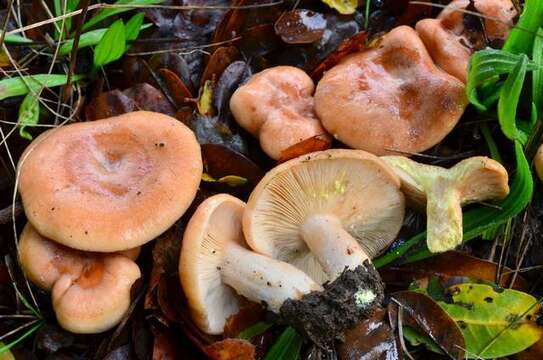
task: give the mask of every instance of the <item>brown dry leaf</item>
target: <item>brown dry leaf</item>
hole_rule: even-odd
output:
[[[222,42],[233,38],[239,35],[243,26],[245,23],[248,12],[243,9],[231,9],[225,13],[216,28],[212,43]],[[246,0],[236,0],[232,2],[232,6],[242,6],[247,5],[248,1]]]
[[[88,104],[85,109],[85,113],[87,121],[102,119],[123,114],[129,112],[135,111],[137,107],[133,99],[132,99],[118,90],[112,90],[112,91],[101,93]]]
[[[498,268],[497,264],[474,257],[462,252],[456,251],[450,251],[421,261],[400,266],[390,266],[379,270],[383,280],[389,288],[404,289],[410,285],[413,281],[430,277],[435,276],[444,281],[451,277],[455,277],[459,276],[494,282],[495,281]],[[513,275],[510,269],[506,268],[502,269],[503,274],[498,285],[507,288],[512,280]],[[522,290],[527,290],[527,282],[522,277],[517,276],[513,285],[513,289]]]
[[[213,80],[215,81],[220,78],[225,69],[233,62],[240,59],[240,54],[238,49],[234,46],[230,46],[228,47],[220,47],[215,50],[211,56],[203,73],[200,83],[202,87],[208,80]]]
[[[420,293],[408,291],[401,291],[391,295],[392,299],[388,306],[389,317],[395,328],[399,319],[398,314],[400,306],[402,309],[402,317],[401,315],[402,326],[408,325],[414,328],[419,332],[428,336],[447,354],[453,359],[463,360],[465,356],[464,348],[466,348],[463,335],[460,329],[454,320],[430,297]]]
[[[290,44],[306,44],[313,43],[320,40],[324,33],[327,24],[326,20],[322,14],[310,10],[302,9],[296,9],[284,13],[276,22],[274,28],[277,35],[279,35],[284,42]]]
[[[281,163],[289,160],[312,152],[326,150],[331,147],[331,143],[330,139],[322,135],[316,135],[316,136],[309,138],[291,146],[288,148],[282,151],[281,156],[278,162]]]
[[[322,62],[311,72],[311,78],[316,82],[318,82],[325,72],[340,62],[343,58],[352,53],[364,50],[366,47],[367,34],[365,32],[361,32],[356,34],[350,38],[342,42],[341,45]]]
[[[251,27],[243,32],[239,41],[239,47],[242,53],[247,57],[251,57],[264,56],[277,49],[282,45],[281,39],[275,33],[273,24],[264,24]]]
[[[345,332],[345,340],[338,345],[337,350],[340,359],[357,359],[378,360],[376,359],[398,360],[402,359],[402,351],[397,340],[394,329],[391,328],[386,319],[386,311],[383,309],[378,309],[371,318],[362,321],[355,327]]]
[[[157,329],[153,329],[154,339],[153,349],[152,356],[152,360],[174,360],[183,358],[180,353],[179,346],[179,342],[175,338],[168,330],[156,328]]]
[[[210,359],[215,360],[254,360],[255,358],[256,350],[254,345],[247,341],[239,339],[225,339],[225,340],[217,342],[205,348],[206,353]]]
[[[193,96],[189,89],[179,77],[179,76],[171,70],[164,68],[158,70],[159,73],[165,81],[167,87],[173,99],[178,107],[189,104],[194,105]]]
[[[166,98],[162,92],[154,87],[146,83],[138,84],[123,91],[123,93],[134,100],[137,106],[138,110],[144,110],[158,112],[172,116],[175,114],[175,110],[173,106]]]
[[[239,312],[229,317],[226,322],[224,328],[224,332],[223,336],[226,338],[235,338],[239,336],[240,332],[246,329],[255,324],[259,321],[263,320],[265,312],[264,308],[260,305],[255,303],[249,302],[245,307],[241,308]]]

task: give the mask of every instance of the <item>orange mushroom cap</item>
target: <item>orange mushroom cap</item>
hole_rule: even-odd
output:
[[[26,215],[38,232],[49,238],[72,248],[91,251],[110,252],[134,248],[151,240],[171,226],[185,211],[194,199],[202,173],[202,163],[199,144],[191,130],[175,119],[162,114],[141,111],[92,122],[78,123],[51,130],[41,135],[27,148],[19,163],[19,188]]]
[[[255,75],[244,85],[238,88],[231,98],[230,105],[231,110],[237,122],[245,129],[260,139],[260,143],[264,152],[274,159],[279,159],[282,151],[302,141],[317,135],[327,134],[314,114],[313,97],[314,85],[312,79],[303,71],[295,67],[287,66],[277,66],[263,71]]]
[[[372,49],[352,55],[326,73],[317,86],[315,97],[315,110],[325,128],[335,137],[351,147],[368,151],[377,155],[390,154],[396,152],[416,153],[426,150],[441,141],[454,127],[463,113],[467,103],[464,84],[435,66],[417,33],[411,27],[401,26],[394,29],[384,36],[379,45]]]
[[[54,310],[60,325],[67,330],[77,333],[98,333],[109,329],[118,324],[130,306],[130,292],[133,284],[141,275],[139,268],[132,260],[125,256],[117,254],[88,253],[68,248],[42,237],[29,222],[21,234],[18,246],[19,261],[25,273],[31,281],[44,290],[52,291],[52,300]]]

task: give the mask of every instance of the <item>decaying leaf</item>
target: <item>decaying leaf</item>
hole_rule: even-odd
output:
[[[225,184],[232,187],[236,187],[246,185],[248,181],[247,179],[239,176],[233,175],[228,175],[217,179],[206,173],[202,173],[202,181],[210,183],[216,183]]]
[[[340,359],[384,359],[391,360],[402,359],[402,351],[395,335],[395,330],[391,328],[387,319],[385,310],[379,308],[372,317],[361,322],[355,327],[345,332],[345,340],[338,345],[337,350]]]
[[[208,116],[212,116],[214,112],[213,105],[213,93],[214,83],[211,79],[205,82],[203,87],[197,104],[198,110],[201,115]]]
[[[488,285],[478,284],[461,284],[450,287],[448,291],[452,297],[452,304],[440,302],[440,304],[450,316],[457,321],[465,338],[467,354],[470,358],[481,358],[490,359],[502,357],[517,353],[535,344],[542,337],[543,329],[537,322],[541,314],[541,306],[536,298],[528,294],[516,290],[497,288]]]
[[[281,163],[289,160],[312,152],[325,150],[331,148],[331,143],[330,139],[326,137],[321,135],[317,135],[293,145],[286,149],[282,151],[281,156],[278,162]]]
[[[443,351],[453,359],[464,359],[465,342],[460,329],[453,319],[430,297],[420,293],[409,291],[403,291],[392,294],[392,300],[389,306],[389,316],[392,322],[399,326],[399,321],[404,325],[409,326],[424,334],[434,341],[439,347]],[[401,315],[398,314],[401,308]]]
[[[289,44],[306,44],[315,42],[321,39],[326,28],[326,20],[322,14],[310,10],[302,9],[296,9],[284,13],[276,22],[274,27],[276,34],[280,36],[283,41]]]
[[[352,14],[355,12],[358,5],[358,0],[321,0],[325,3],[332,8],[337,10],[340,14],[347,15]]]
[[[234,46],[229,46],[227,47],[220,47],[215,50],[209,59],[201,79],[201,84],[204,85],[209,80],[215,80],[219,79],[222,74],[227,67],[232,63],[240,58],[240,54],[238,49]]]
[[[218,342],[206,347],[206,353],[211,360],[254,360],[256,352],[255,346],[248,342],[244,340],[238,339],[225,339],[225,340]]]
[[[176,73],[166,68],[161,68],[163,69],[159,69],[159,73],[163,78],[169,91],[177,106],[180,107],[186,104],[193,104],[192,99],[193,96],[189,89]]]

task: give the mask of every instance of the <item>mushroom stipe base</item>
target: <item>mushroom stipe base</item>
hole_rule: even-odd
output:
[[[283,322],[290,324],[299,331],[307,335],[314,343],[323,348],[329,348],[336,339],[341,339],[344,330],[354,327],[360,320],[371,316],[378,305],[384,300],[384,286],[377,271],[368,260],[353,270],[346,270],[334,281],[323,285],[325,291],[309,293],[299,300],[288,299],[281,307],[279,315]]]

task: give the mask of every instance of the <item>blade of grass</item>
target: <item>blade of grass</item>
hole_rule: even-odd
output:
[[[302,344],[303,344],[303,337],[299,334],[291,327],[287,327],[277,340],[272,346],[265,356],[263,360],[294,360],[298,359]]]
[[[247,328],[240,332],[239,337],[239,338],[247,340],[249,340],[254,337],[262,334],[272,327],[275,324],[271,322],[267,322],[261,321]]]
[[[96,15],[89,19],[83,26],[83,32],[92,28],[102,21],[114,15],[122,13],[133,10],[133,8],[125,7],[127,8],[112,8],[102,9],[98,11]],[[120,0],[114,3],[116,4],[133,5],[153,5],[160,4],[164,2],[164,0]]]
[[[67,81],[67,76],[62,74],[40,74],[36,75],[30,75],[22,77],[16,77],[0,80],[0,100],[2,100],[11,97],[25,95],[31,90],[34,92],[38,91],[41,87],[53,87],[65,85]],[[75,75],[73,78],[74,81],[78,81],[86,77],[83,75]],[[28,85],[25,84],[25,80]]]
[[[513,29],[504,45],[503,50],[515,54],[530,54],[532,50],[534,39],[539,28],[543,27],[543,1],[539,0],[525,0],[524,9],[517,24]]]
[[[536,107],[538,113],[543,113],[543,28],[538,28],[537,35],[534,40],[534,45],[533,49],[532,56],[533,61],[539,68],[533,71],[532,78],[532,93],[533,101]]]
[[[44,321],[40,321],[32,327],[16,339],[13,341],[5,345],[0,347],[0,354],[1,354],[8,351],[15,346],[30,336],[46,323]]]
[[[21,45],[33,43],[33,41],[24,37],[14,34],[5,34],[4,38],[4,42],[7,44],[12,44]]]

